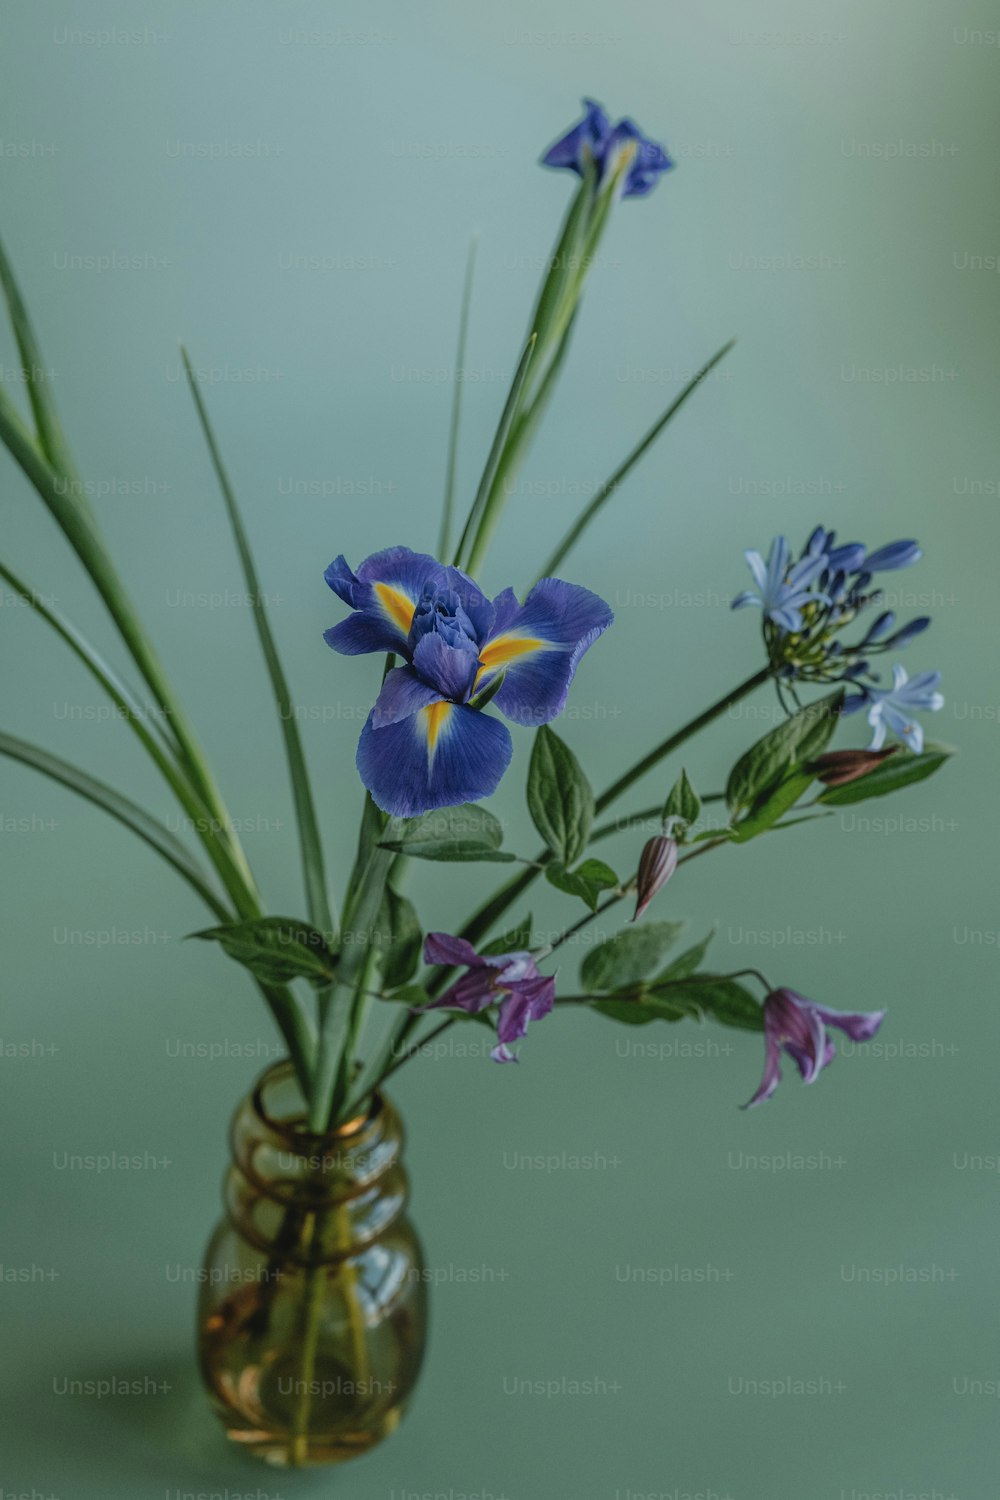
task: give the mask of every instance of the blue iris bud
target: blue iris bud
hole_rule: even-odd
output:
[[[675,165],[660,144],[644,136],[635,123],[626,118],[613,125],[603,107],[594,100],[584,99],[584,117],[549,148],[542,158],[542,165],[572,170],[583,178],[590,168],[596,169],[598,183],[623,163],[622,197],[645,196],[650,192],[661,174]]]

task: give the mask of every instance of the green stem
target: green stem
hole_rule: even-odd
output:
[[[396,857],[392,851],[376,845],[370,853],[356,898],[349,908],[349,920],[345,920],[335,981],[321,1024],[315,1073],[309,1098],[309,1128],[315,1133],[325,1133],[337,1115],[342,1096],[338,1097],[338,1082],[342,1077],[342,1066],[355,1020],[355,1012],[364,999],[363,977],[389,872]],[[389,819],[384,835],[388,840],[396,835],[396,820]]]
[[[768,667],[747,679],[686,725],[665,740],[602,793],[595,805],[600,812],[657,763],[730,707],[768,680],[771,674]],[[542,851],[534,865],[529,866],[504,884],[465,924],[459,935],[473,944],[488,933],[501,916],[530,888],[534,880],[551,858],[549,851]],[[408,1017],[398,1022],[383,1049],[385,1056],[392,1056],[401,1040],[412,1028]],[[430,995],[435,998],[445,989],[453,971],[440,967],[427,986]]]
[[[595,808],[598,813],[602,811],[683,743],[772,677],[772,669],[767,665],[721,698],[682,728],[661,742],[613,783],[596,799]]]
[[[437,555],[442,560],[448,555],[453,518],[458,446],[463,388],[463,379],[473,278],[479,237],[477,233],[471,240],[467,260],[460,311],[454,383],[447,455],[445,488]]]

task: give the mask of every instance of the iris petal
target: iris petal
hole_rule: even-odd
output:
[[[438,695],[459,703],[467,701],[478,670],[477,648],[468,637],[461,637],[459,644],[450,645],[441,634],[430,632],[422,637],[416,645],[413,656],[413,665],[423,679],[438,689]]]
[[[511,736],[502,722],[469,708],[440,701],[420,709],[415,715],[378,729],[370,716],[360,737],[356,762],[362,780],[381,810],[398,817],[413,817],[430,810],[476,800],[492,794],[506,770],[512,754]]]
[[[496,613],[492,636],[480,649],[480,660],[485,666],[477,685],[503,667],[505,679],[495,698],[496,705],[507,717],[520,724],[535,725],[550,721],[563,709],[579,659],[614,619],[607,602],[584,588],[554,579],[544,579],[534,586],[521,606],[511,590],[505,590],[494,602]]]
[[[418,676],[411,667],[392,668],[387,674],[371,715],[373,727],[379,730],[412,716],[420,709],[428,706],[441,698],[441,693]]]

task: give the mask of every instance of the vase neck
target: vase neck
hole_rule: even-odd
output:
[[[374,1240],[404,1208],[408,1185],[400,1159],[404,1141],[402,1125],[394,1108],[382,1095],[374,1095],[366,1112],[323,1136],[306,1129],[306,1109],[289,1063],[268,1070],[236,1111],[230,1134],[232,1162],[226,1181],[225,1198],[230,1220],[243,1237],[268,1254],[314,1263],[342,1258]]]

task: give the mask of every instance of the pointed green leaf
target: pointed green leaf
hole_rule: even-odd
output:
[[[758,1031],[763,1030],[763,1008],[746,988],[735,980],[722,976],[696,974],[686,979],[654,987],[656,997],[665,1003],[678,1005],[691,1004],[721,1024],[737,1028]]]
[[[654,986],[668,982],[683,980],[695,972],[703,960],[715,935],[714,927],[699,943],[693,946],[680,955],[653,981]]]
[[[420,961],[423,937],[422,928],[413,904],[387,882],[373,938],[380,956],[380,969],[383,988],[393,989],[406,983],[413,975]]]
[[[400,837],[382,842],[381,847],[421,859],[462,862],[471,861],[510,861],[514,856],[500,851],[503,835],[502,825],[489,811],[477,804],[466,803],[429,812],[419,817],[400,821]]]
[[[684,769],[668,795],[663,810],[663,819],[676,818],[686,825],[695,823],[701,811],[701,802],[690,782]]]
[[[735,842],[746,842],[771,828],[799,799],[812,784],[814,779],[813,774],[806,772],[796,772],[782,780],[772,789],[764,793],[747,816],[734,825],[732,835]]]
[[[573,752],[546,724],[537,731],[530,761],[527,791],[528,808],[535,826],[556,860],[565,865],[572,865],[586,847],[594,813],[594,797],[590,784]]]
[[[582,986],[588,992],[613,991],[642,980],[658,966],[665,954],[685,928],[683,922],[648,922],[627,929],[593,948],[582,961],[580,975]]]
[[[245,967],[258,979],[267,984],[282,984],[301,977],[318,986],[326,986],[334,977],[336,959],[323,935],[307,923],[287,917],[267,916],[202,930],[189,935],[193,938],[218,942],[227,955]]]
[[[819,801],[826,805],[843,806],[888,794],[931,776],[944,765],[954,752],[946,746],[929,745],[922,754],[900,753],[883,762],[862,778],[838,787],[828,787],[820,796]]]
[[[829,741],[837,724],[844,693],[842,689],[805,707],[784,721],[754,744],[736,763],[731,772],[726,786],[726,801],[734,814],[752,805],[783,776],[819,754]]]
[[[619,885],[618,876],[607,864],[598,859],[591,858],[584,861],[572,871],[557,862],[548,863],[545,867],[545,874],[549,883],[565,893],[581,897],[592,911],[596,910],[600,895],[603,891],[615,888]]]

